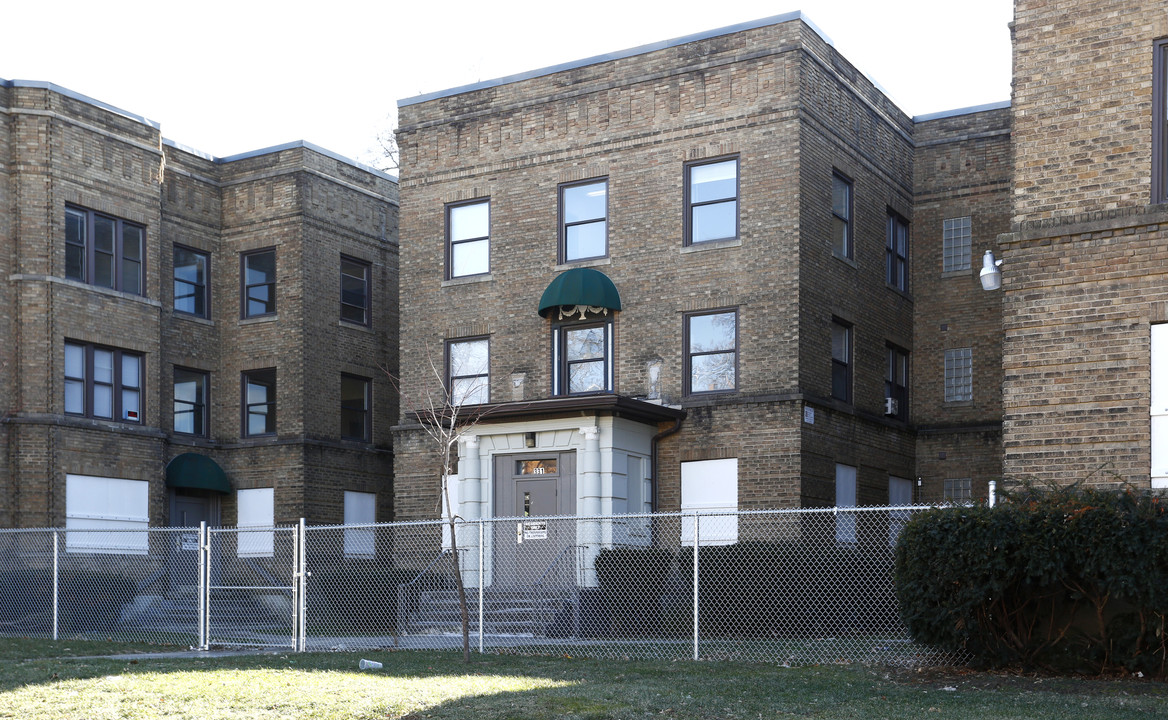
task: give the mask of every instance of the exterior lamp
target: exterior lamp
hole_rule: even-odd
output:
[[[1002,283],[1002,274],[1000,268],[1003,260],[995,260],[992,250],[987,250],[984,255],[983,260],[983,267],[980,273],[980,281],[984,290],[990,291],[995,290],[1000,288]]]

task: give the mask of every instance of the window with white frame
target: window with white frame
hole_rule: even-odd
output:
[[[954,479],[945,479],[943,487],[943,500],[950,502],[968,502],[972,499],[971,488],[971,478],[956,478]]]
[[[854,508],[857,504],[857,467],[841,464],[836,464],[835,477],[835,507],[840,508]],[[835,519],[836,540],[840,543],[855,543],[857,539],[856,524],[856,514],[852,512],[837,512]]]
[[[946,349],[944,359],[944,402],[972,401],[972,352],[971,348]]]
[[[1150,383],[1151,472],[1152,488],[1168,488],[1168,324],[1151,325],[1150,366],[1151,370]]]
[[[274,488],[258,488],[256,489],[242,489],[237,492],[237,526],[238,530],[237,553],[238,557],[272,557],[274,553]]]
[[[344,491],[344,522],[345,526],[356,525],[370,525],[376,522],[376,497],[375,493]],[[345,528],[343,541],[345,558],[373,558],[375,554],[375,529],[370,527],[366,528]]]
[[[738,517],[732,513],[738,510],[738,458],[681,462],[681,501],[682,519],[681,544],[692,546],[694,541],[696,518],[698,541],[700,546],[734,544],[738,539]]]
[[[66,552],[113,554],[148,554],[149,501],[149,485],[147,481],[79,475],[66,475]]]
[[[957,217],[943,220],[943,272],[947,272],[967,270],[971,269],[971,216]]]

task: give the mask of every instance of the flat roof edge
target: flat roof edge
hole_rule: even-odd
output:
[[[160,124],[145,117],[125,110],[47,81],[34,81],[17,79],[9,80],[0,79],[0,85],[10,88],[32,88],[49,90],[56,93],[103,109],[123,117],[151,127],[156,130],[161,130]]]
[[[279,152],[290,149],[304,148],[367,172],[392,182],[398,183],[397,177],[373,167],[357,161],[304,140],[297,140],[277,145],[214,159],[217,164],[227,163]]]
[[[428,101],[508,84],[587,66],[649,53],[719,36],[797,20],[801,20],[816,33],[829,45],[835,47],[830,38],[800,10],[777,15],[643,45],[493,79],[433,92],[398,100],[399,108]]]
[[[993,110],[1002,109],[1006,109],[1011,106],[1011,102],[1008,100],[990,103],[915,116],[911,119],[915,123],[922,122]]]

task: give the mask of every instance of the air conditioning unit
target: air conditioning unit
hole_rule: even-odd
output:
[[[890,416],[898,415],[899,409],[898,399],[886,396],[885,401],[885,415]]]

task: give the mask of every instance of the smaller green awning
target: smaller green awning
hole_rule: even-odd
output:
[[[167,466],[165,471],[167,487],[203,489],[216,491],[229,494],[232,490],[230,482],[225,472],[216,462],[207,456],[194,453],[184,453],[173,458]]]
[[[599,307],[617,311],[621,310],[621,303],[618,291],[612,281],[602,272],[589,268],[576,268],[565,271],[555,278],[545,290],[540,300],[538,312],[543,317],[548,317],[551,312],[560,306],[582,306]]]

